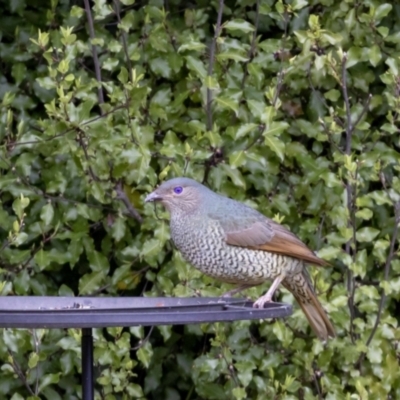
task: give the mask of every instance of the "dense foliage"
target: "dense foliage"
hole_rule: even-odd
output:
[[[315,338],[298,306],[287,320],[208,324],[178,327],[108,329],[95,331],[96,396],[100,399],[368,399],[400,398],[399,351],[400,266],[397,231],[400,216],[399,144],[400,104],[400,7],[396,1],[269,0],[169,1],[100,0],[70,1],[12,0],[3,5],[0,50],[0,199],[0,291],[1,295],[215,296],[231,288],[206,277],[184,262],[170,241],[166,212],[143,204],[144,197],[163,179],[185,175],[204,182],[212,189],[246,203],[289,227],[333,266],[326,268],[309,268],[320,298],[336,327],[339,336],[325,345]],[[80,331],[2,329],[0,337],[0,398],[77,399],[80,392]],[[268,288],[268,284],[245,292],[254,299]],[[292,303],[294,298],[282,288],[278,299]]]

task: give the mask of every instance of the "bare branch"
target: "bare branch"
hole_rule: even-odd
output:
[[[131,203],[123,188],[121,181],[119,181],[115,187],[116,192],[117,194],[117,198],[123,202],[126,207],[128,211],[130,216],[134,218],[140,223],[142,222],[142,218],[141,216]]]
[[[212,77],[215,59],[216,43],[220,33],[221,29],[222,13],[224,4],[224,0],[219,0],[218,14],[217,18],[217,22],[215,28],[214,38],[213,39],[210,48],[210,57],[208,69],[208,77]],[[211,104],[212,106],[212,90],[209,88],[207,88],[207,102],[206,106],[207,120],[207,130],[211,132],[213,124]]]
[[[100,104],[104,104],[104,97],[101,83],[102,83],[101,71],[96,46],[92,43],[92,51],[93,59],[95,70],[96,79],[99,83],[98,94],[98,99]],[[95,40],[95,33],[93,19],[91,10],[89,0],[84,0],[85,8],[86,13],[89,27],[89,31],[91,40]],[[101,108],[100,111],[101,113]]]

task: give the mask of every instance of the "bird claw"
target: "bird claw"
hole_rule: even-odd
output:
[[[253,305],[254,308],[264,308],[264,305],[267,303],[271,303],[273,302],[271,296],[265,295],[256,300]]]

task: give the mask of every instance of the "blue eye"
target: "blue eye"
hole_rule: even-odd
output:
[[[180,186],[178,186],[173,189],[174,191],[174,193],[179,194],[181,194],[183,190],[184,189]]]

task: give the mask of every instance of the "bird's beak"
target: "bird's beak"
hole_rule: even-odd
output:
[[[162,196],[161,196],[155,191],[154,191],[148,195],[145,199],[145,202],[151,202],[160,201],[162,200]]]

